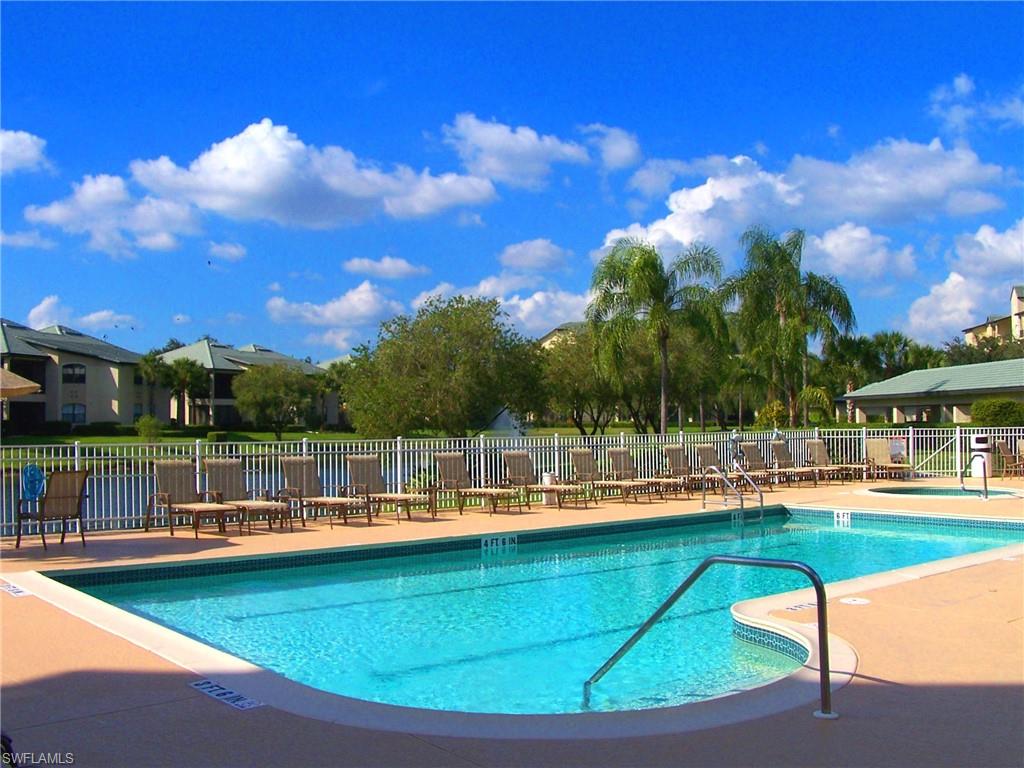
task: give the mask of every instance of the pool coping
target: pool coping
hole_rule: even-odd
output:
[[[741,722],[784,711],[817,701],[819,686],[816,626],[780,618],[771,613],[814,602],[813,589],[803,589],[739,602],[732,607],[733,619],[740,624],[787,638],[806,648],[810,657],[790,676],[744,691],[699,702],[652,710],[541,715],[490,714],[446,712],[382,704],[320,691],[271,672],[60,583],[37,571],[4,574],[4,579],[67,612],[180,666],[265,704],[304,717],[351,726],[424,735],[499,738],[582,739],[681,733]],[[999,559],[1024,556],[1024,544],[1015,544],[828,584],[829,600]],[[829,635],[833,691],[851,680],[858,662],[855,650],[840,637]],[[820,510],[820,505],[786,504],[785,508]],[[479,539],[475,536],[445,537],[451,539]],[[893,514],[876,510],[853,510],[859,512]],[[1004,521],[975,515],[976,520]]]

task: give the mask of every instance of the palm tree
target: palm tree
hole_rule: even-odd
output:
[[[150,416],[155,415],[155,390],[158,385],[164,385],[168,382],[169,374],[169,366],[160,358],[157,350],[152,350],[141,357],[138,362],[138,372],[148,389],[148,412]]]
[[[176,417],[179,427],[185,426],[185,409],[186,399],[191,400],[208,395],[210,385],[208,372],[199,363],[189,358],[179,358],[172,361],[169,367],[167,382],[172,394],[176,397],[177,403]]]
[[[847,336],[831,338],[823,347],[824,358],[828,370],[841,381],[847,394],[877,378],[880,365],[878,352],[872,340],[865,336]],[[847,423],[854,423],[854,401],[847,399]]]
[[[740,238],[746,252],[746,264],[740,274],[726,281],[721,290],[725,301],[739,300],[740,325],[748,348],[767,345],[779,356],[773,360],[773,378],[779,374],[787,397],[790,424],[796,424],[798,387],[796,367],[799,362],[803,388],[808,386],[808,340],[814,336],[829,340],[841,332],[848,332],[855,324],[855,316],[847,294],[834,276],[801,271],[804,234],[803,230],[793,230],[780,239],[763,227],[751,227]],[[808,420],[805,406],[804,423]]]
[[[719,281],[721,273],[721,261],[714,248],[696,243],[677,257],[668,268],[653,244],[635,239],[619,240],[595,268],[592,280],[593,298],[585,312],[591,324],[620,349],[629,337],[629,332],[638,326],[645,330],[657,349],[660,362],[660,430],[664,435],[668,425],[669,339],[673,330],[681,324],[712,325],[718,316],[713,310],[714,292],[700,282],[706,280]]]

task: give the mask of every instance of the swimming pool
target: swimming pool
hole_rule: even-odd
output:
[[[979,487],[961,488],[954,486],[913,486],[909,487],[897,486],[866,489],[867,492],[873,494],[954,498],[968,498],[977,499],[983,496],[984,490]],[[1009,497],[1020,496],[1015,492],[1010,490],[988,489],[988,497]]]
[[[714,524],[674,518],[631,524],[521,533],[504,541],[470,539],[381,549],[341,550],[311,555],[148,569],[112,569],[60,578],[102,599],[314,688],[366,700],[430,709],[518,714],[580,712],[582,683],[707,555],[725,553],[807,560],[828,582],[976,551],[1022,540],[1022,526],[880,516],[776,509],[763,523],[732,524],[727,514]],[[798,575],[721,566],[708,572],[692,591],[594,690],[590,707],[603,711],[654,708],[696,701],[759,685],[787,674],[800,664],[792,647],[782,653],[737,639],[729,609],[737,600],[806,586]]]

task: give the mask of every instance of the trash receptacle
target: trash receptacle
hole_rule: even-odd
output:
[[[542,495],[542,501],[545,506],[557,506],[557,494],[553,492],[544,492]],[[558,484],[557,476],[551,472],[544,472],[542,475],[542,485],[549,486]]]
[[[991,447],[988,435],[972,435],[970,438],[970,471],[971,477],[993,477],[993,472]]]

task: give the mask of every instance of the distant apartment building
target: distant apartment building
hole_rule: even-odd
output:
[[[5,401],[3,414],[4,430],[15,433],[31,432],[48,421],[64,421],[74,425],[98,422],[113,422],[129,425],[142,414],[147,391],[136,371],[140,355],[68,327],[57,325],[35,330],[5,319],[0,319],[0,363],[5,368],[40,385],[39,393]]]
[[[980,340],[985,338],[1024,340],[1024,285],[1016,285],[1011,289],[1010,304],[1010,311],[1008,315],[991,315],[982,323],[962,330],[964,341],[967,345],[976,346]]]
[[[280,364],[300,369],[309,376],[324,372],[311,362],[294,358],[255,344],[235,348],[215,341],[205,339],[164,353],[160,357],[169,364],[178,359],[185,358],[193,360],[205,369],[210,375],[209,397],[199,398],[186,397],[184,412],[185,425],[206,425],[222,427],[233,427],[239,425],[242,419],[235,405],[232,383],[235,377],[252,367]],[[338,422],[338,395],[330,394],[318,404],[326,424],[332,425]],[[169,415],[174,418],[178,412],[177,398],[171,394],[169,402]]]

